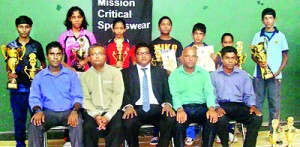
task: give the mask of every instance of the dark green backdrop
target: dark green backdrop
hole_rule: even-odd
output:
[[[244,51],[249,55],[243,67],[246,71],[252,74],[254,66],[254,64],[250,58],[250,54],[247,47],[250,44],[255,33],[263,27],[261,20],[261,11],[267,7],[271,7],[275,9],[277,13],[276,27],[286,35],[290,49],[288,66],[283,70],[281,111],[282,121],[285,121],[288,116],[294,116],[296,121],[300,121],[300,114],[298,108],[300,108],[300,89],[298,85],[300,81],[300,65],[298,65],[299,43],[300,35],[299,31],[300,13],[299,7],[300,1],[296,0],[242,0],[184,0],[153,0],[153,28],[152,35],[154,39],[160,35],[157,26],[158,19],[165,15],[169,16],[173,22],[172,36],[180,41],[184,47],[189,44],[192,40],[191,34],[193,25],[198,22],[204,23],[207,27],[207,31],[205,41],[207,44],[214,45],[216,51],[221,49],[220,41],[221,35],[225,32],[229,32],[233,34],[236,41],[240,40],[244,42]],[[14,24],[15,18],[21,15],[29,15],[34,21],[31,37],[41,42],[44,48],[50,41],[57,40],[59,35],[66,29],[63,23],[68,9],[72,6],[76,5],[82,8],[86,14],[89,25],[88,30],[92,30],[91,26],[92,22],[92,2],[87,0],[45,0],[41,1],[31,0],[1,0],[0,3],[0,44],[6,44],[15,39],[18,35]],[[0,59],[0,113],[0,133],[8,131],[13,131],[13,121],[9,99],[9,94],[6,88],[7,78],[5,72],[5,63],[1,54]],[[264,111],[264,120],[267,121],[267,111]]]

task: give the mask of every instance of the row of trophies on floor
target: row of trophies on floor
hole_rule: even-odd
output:
[[[273,119],[272,122],[273,133],[270,135],[270,139],[272,146],[273,147],[277,146],[276,145],[276,141],[281,140],[281,137],[284,136],[287,143],[287,147],[292,147],[292,144],[295,137],[295,134],[299,132],[299,130],[298,129],[294,127],[294,118],[292,117],[288,117],[286,125],[282,126],[279,127],[279,123],[280,123],[278,119]]]

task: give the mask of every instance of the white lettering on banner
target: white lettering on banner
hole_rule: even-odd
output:
[[[132,18],[132,10],[130,10],[127,12],[120,12],[117,10],[110,10],[107,12],[103,11],[105,10],[100,9],[98,12],[98,16],[101,18]]]
[[[126,26],[126,29],[135,30],[149,29],[150,27],[150,22],[145,22],[147,23],[142,23],[128,24],[127,22]],[[104,21],[98,21],[97,25],[98,24],[97,28],[98,26],[98,29],[104,29],[106,31],[112,28],[112,24],[103,22]]]
[[[98,0],[98,6],[115,6],[130,7],[135,7],[135,1],[121,0]]]

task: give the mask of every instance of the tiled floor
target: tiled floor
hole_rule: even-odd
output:
[[[271,145],[271,144],[268,139],[268,132],[266,131],[261,131],[258,136],[257,147],[270,147]],[[64,143],[65,142],[61,139],[57,140],[48,140],[48,147],[62,147]],[[140,137],[140,146],[143,147],[155,147],[150,145],[149,144],[149,140],[152,138],[149,136],[143,136],[145,137]],[[231,147],[242,147],[243,141],[242,136],[239,134],[237,134],[238,140],[238,142],[231,145]],[[15,146],[15,142],[13,141],[0,141],[0,146],[11,147]],[[299,134],[295,134],[295,138],[293,143],[293,147],[300,147],[300,136]],[[199,142],[200,144],[200,138],[197,138],[192,146],[195,147],[198,145],[200,147]],[[277,147],[285,147],[286,145],[286,141],[283,137],[283,144],[281,145],[277,145]],[[104,140],[102,139],[100,139],[99,144],[100,147],[103,147],[104,145]],[[221,145],[216,143],[215,142],[214,147],[221,147]]]

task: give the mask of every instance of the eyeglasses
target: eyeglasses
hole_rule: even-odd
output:
[[[137,53],[135,54],[140,56],[141,55],[149,55],[151,53],[149,52],[139,52]]]
[[[100,52],[96,53],[93,53],[89,54],[90,56],[97,57],[98,55],[103,56],[101,55],[106,55],[104,53]]]

